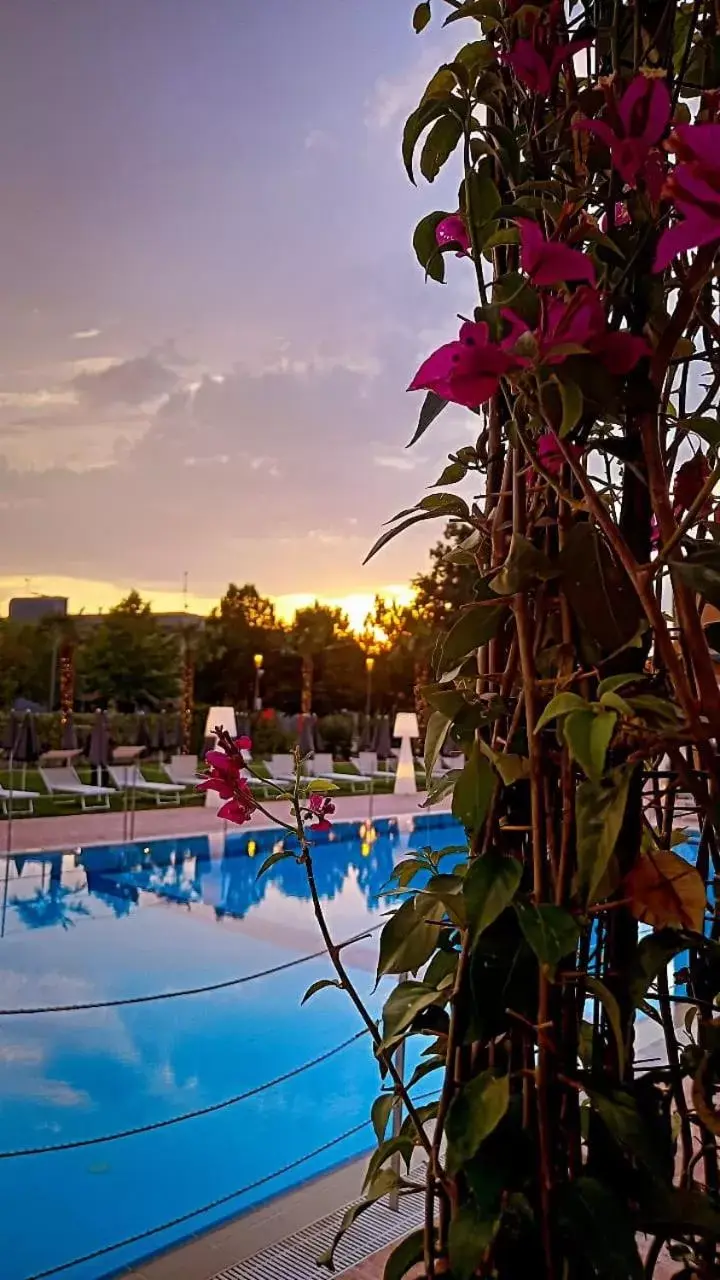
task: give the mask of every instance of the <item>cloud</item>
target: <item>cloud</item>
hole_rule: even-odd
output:
[[[322,129],[314,128],[309,131],[304,139],[304,149],[310,151],[330,151],[335,149],[335,140],[331,134]]]
[[[84,372],[76,375],[71,384],[87,405],[100,408],[110,405],[141,405],[173,391],[179,384],[179,375],[155,356],[151,354],[113,364],[97,373]]]
[[[98,328],[92,328],[84,330],[78,330],[71,335],[74,340],[83,340],[92,339],[100,336],[102,331]]]
[[[370,98],[366,104],[365,117],[366,126],[372,131],[383,131],[406,117],[417,107],[425,87],[442,59],[442,54],[436,45],[425,45],[419,57],[399,75],[392,77],[382,77],[377,80]]]
[[[45,388],[39,388],[33,391],[0,391],[0,408],[45,409],[65,405],[72,405],[77,404],[78,398],[75,390],[60,387],[51,389]]]
[[[400,471],[413,471],[423,459],[413,458],[404,455],[387,454],[389,455],[375,455],[373,459],[374,464],[379,467],[394,469]]]

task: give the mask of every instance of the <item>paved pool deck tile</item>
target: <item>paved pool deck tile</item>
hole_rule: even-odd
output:
[[[61,849],[98,844],[178,836],[211,835],[222,831],[227,825],[218,819],[216,809],[193,807],[187,808],[136,810],[134,817],[134,827],[130,833],[127,815],[120,811],[17,819],[12,824],[10,853],[16,853]],[[335,798],[337,821],[360,821],[384,817],[411,817],[422,813],[421,804],[425,797],[421,792],[413,795],[356,795]],[[288,805],[284,802],[268,802],[266,808],[273,816],[288,820]],[[7,821],[0,821],[0,857],[7,852]],[[258,821],[241,830],[270,826],[262,815],[258,815]],[[441,803],[431,809],[432,814],[449,812],[449,804]]]

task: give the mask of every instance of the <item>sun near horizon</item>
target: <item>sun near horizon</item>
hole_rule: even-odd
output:
[[[82,612],[93,614],[107,610],[120,602],[133,589],[132,585],[123,586],[91,580],[36,576],[31,579],[17,576],[0,580],[0,612],[7,617],[9,599],[18,596],[67,596],[69,613],[76,614]],[[278,618],[285,623],[291,621],[297,609],[310,606],[317,600],[320,604],[340,608],[347,616],[353,631],[362,632],[366,618],[372,609],[377,594],[402,606],[411,603],[414,590],[406,583],[381,585],[370,591],[331,595],[303,592],[269,596],[275,606]],[[134,588],[158,612],[179,612],[186,608],[191,613],[206,616],[218,605],[222,594],[207,596],[180,590],[160,590],[137,583]]]

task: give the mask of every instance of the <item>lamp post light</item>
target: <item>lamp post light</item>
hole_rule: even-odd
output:
[[[368,655],[365,660],[366,674],[366,702],[365,709],[366,721],[369,721],[372,709],[372,674],[375,663],[375,659],[372,655]]]
[[[261,686],[261,679],[264,673],[263,668],[263,654],[257,653],[253,658],[255,669],[254,702],[254,710],[259,712],[262,708],[262,699],[260,690]]]

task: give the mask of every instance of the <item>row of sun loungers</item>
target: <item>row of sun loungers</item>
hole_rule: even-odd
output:
[[[197,755],[174,756],[169,764],[163,765],[168,781],[155,781],[145,778],[138,764],[109,766],[108,773],[114,785],[110,787],[84,783],[71,763],[57,767],[39,765],[38,772],[48,795],[63,798],[79,799],[82,811],[110,809],[111,796],[127,792],[153,797],[158,805],[178,805],[184,791],[197,785],[200,767]],[[318,753],[303,763],[306,775],[355,788],[373,786],[376,780],[393,778],[395,761],[385,761],[385,768],[380,768],[374,752],[360,752],[357,761],[359,769],[337,770],[330,753]],[[275,754],[269,759],[267,776],[246,775],[251,788],[272,791],[274,786],[286,787],[294,777],[294,757],[289,754]],[[13,813],[33,813],[34,803],[42,793],[19,788],[10,790],[0,785],[0,809],[6,817],[11,806]],[[437,778],[453,766],[441,760],[433,776]]]

